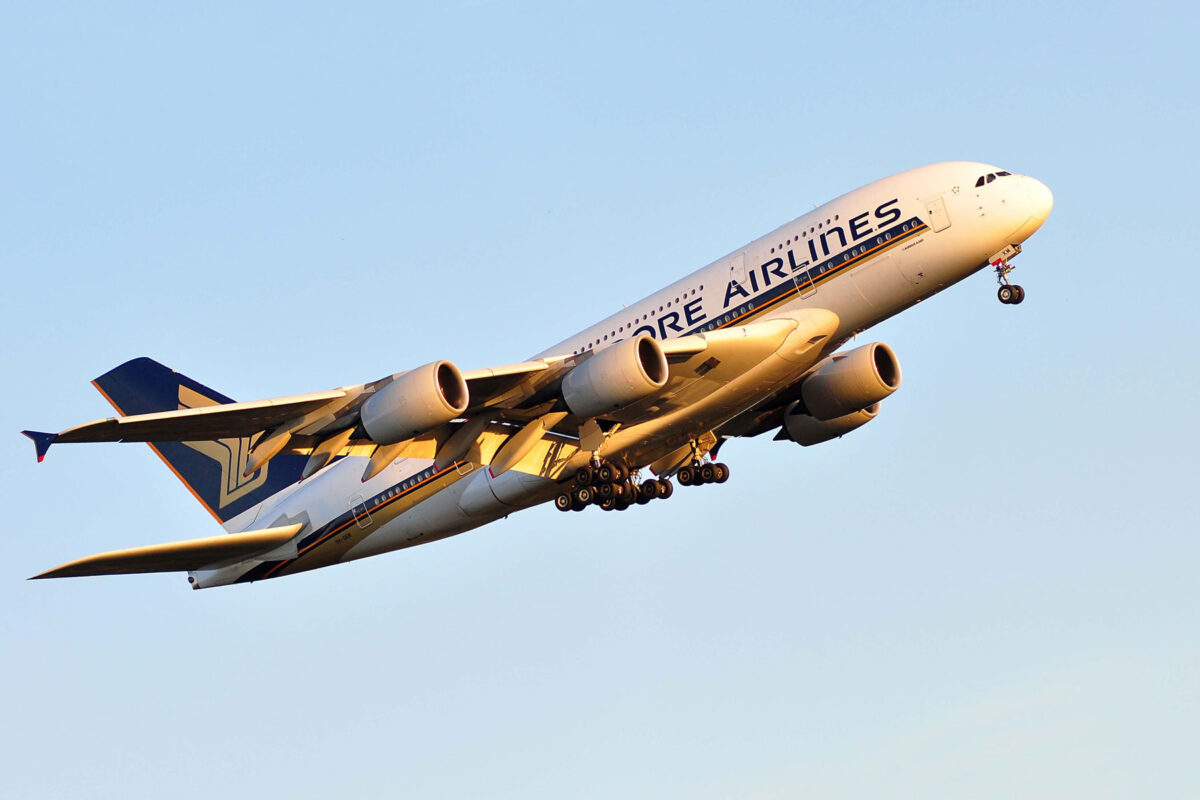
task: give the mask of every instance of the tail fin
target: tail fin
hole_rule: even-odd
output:
[[[300,455],[280,454],[250,476],[243,476],[251,448],[261,434],[248,437],[194,442],[156,442],[149,445],[209,512],[222,524],[299,480],[308,457]],[[230,403],[233,400],[151,359],[143,357],[127,362],[95,379],[92,384],[122,416]]]

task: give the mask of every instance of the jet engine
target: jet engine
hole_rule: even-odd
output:
[[[372,395],[361,407],[360,415],[363,428],[374,443],[387,445],[405,441],[450,421],[461,415],[468,408],[469,390],[460,370],[450,361],[437,361],[398,375],[394,379]]]
[[[570,372],[562,381],[562,395],[572,414],[583,417],[594,417],[616,410],[660,391],[667,383],[669,372],[665,354],[656,340],[646,334],[617,343],[598,352]]]
[[[898,361],[892,350],[884,343],[874,343],[854,349],[843,355],[835,355],[804,379],[801,385],[801,395],[805,409],[817,420],[828,421],[865,409],[892,394],[900,385],[902,376]]]
[[[880,404],[875,403],[861,410],[828,420],[818,420],[806,412],[798,401],[789,405],[784,413],[783,431],[787,438],[803,446],[815,445],[841,436],[865,424],[877,416]]]

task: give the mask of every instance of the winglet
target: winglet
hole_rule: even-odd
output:
[[[49,448],[57,438],[58,434],[25,430],[20,432],[34,442],[37,456],[37,460],[40,464],[44,459]]]

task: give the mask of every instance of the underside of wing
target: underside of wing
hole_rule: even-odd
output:
[[[33,577],[35,579],[181,571],[215,567],[239,561],[272,551],[285,545],[304,527],[298,523],[282,527],[125,549],[98,554],[72,561]]]

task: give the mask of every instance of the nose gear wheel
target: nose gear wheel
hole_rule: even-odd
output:
[[[1000,285],[997,291],[997,297],[1002,304],[1019,304],[1025,299],[1025,291],[1021,286],[1011,283],[1008,276],[1015,268],[1009,263],[1009,256],[1004,256],[991,262],[996,274],[997,280]]]

